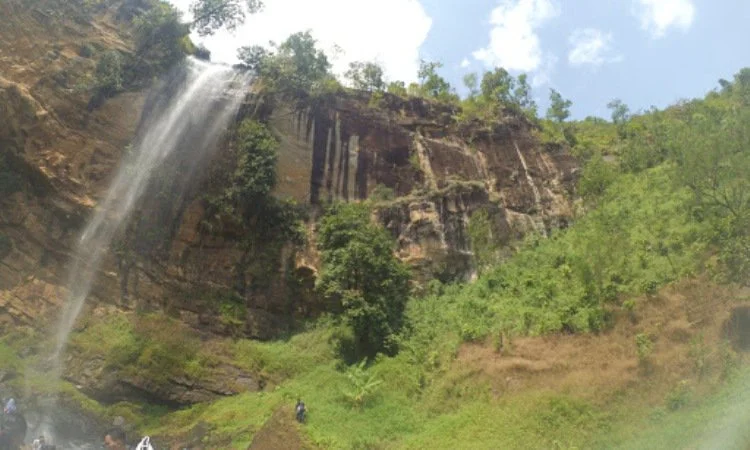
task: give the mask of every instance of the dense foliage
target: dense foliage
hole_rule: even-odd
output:
[[[275,186],[277,180],[276,169],[278,142],[265,125],[253,120],[245,120],[238,127],[235,141],[237,153],[236,166],[231,178],[231,183],[225,192],[225,199],[243,214],[248,215],[255,205],[265,200]]]
[[[403,323],[403,313],[409,290],[409,272],[405,265],[394,256],[394,243],[385,230],[371,221],[369,209],[363,205],[350,204],[346,205],[334,205],[322,220],[319,227],[319,245],[321,252],[323,268],[317,287],[322,294],[340,304],[347,322],[355,334],[355,351],[357,355],[372,356],[381,351],[392,353],[395,349],[394,335],[399,332]]]

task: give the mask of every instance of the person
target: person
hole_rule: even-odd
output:
[[[135,450],[154,450],[153,447],[150,442],[150,438],[149,436],[145,436],[137,446]]]
[[[4,409],[4,413],[7,414],[14,414],[16,411],[16,403],[14,398],[9,398],[5,404]]]
[[[44,436],[40,436],[32,442],[32,449],[35,450],[42,450],[45,445],[46,445]]]
[[[304,402],[301,401],[301,399],[298,399],[296,406],[296,418],[298,422],[303,423],[305,419],[306,409]]]
[[[27,424],[25,419],[21,413],[17,410],[15,399],[11,398],[4,404],[3,414],[0,423],[0,450],[14,450],[20,448],[24,441],[27,429]]]
[[[109,450],[127,450],[126,441],[126,437],[125,433],[123,429],[119,427],[115,427],[108,430],[104,435],[104,446]]]

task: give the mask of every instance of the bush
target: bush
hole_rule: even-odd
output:
[[[86,58],[90,58],[94,56],[96,53],[96,49],[92,44],[88,43],[86,43],[81,46],[79,50],[79,56]]]
[[[123,89],[123,58],[119,52],[112,50],[103,54],[98,61],[95,73],[95,83],[98,93],[106,97],[110,97]]]
[[[643,363],[647,362],[653,350],[653,343],[650,337],[647,334],[641,333],[635,336],[636,349],[639,362]]]
[[[393,189],[381,184],[377,184],[373,189],[368,198],[376,202],[380,202],[394,200],[395,196]]]
[[[348,368],[346,372],[346,376],[349,383],[348,388],[343,391],[345,397],[352,407],[359,409],[363,408],[372,398],[377,392],[377,388],[382,384],[382,380],[378,379],[372,372],[366,369],[366,359],[359,363]]]
[[[583,170],[583,174],[578,183],[578,193],[584,200],[591,201],[597,199],[603,195],[611,184],[617,179],[618,173],[616,166],[605,161],[600,153],[595,153],[590,160],[585,163]]]
[[[667,408],[671,411],[675,411],[685,407],[689,403],[692,392],[689,382],[686,380],[681,380],[667,395],[666,400]]]

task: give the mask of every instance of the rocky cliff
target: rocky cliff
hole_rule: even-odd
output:
[[[283,141],[279,164],[280,184],[277,193],[314,204],[336,201],[360,201],[375,196],[377,217],[398,239],[400,256],[414,265],[427,277],[437,276],[445,281],[470,279],[475,269],[472,244],[468,227],[471,215],[480,208],[488,213],[495,240],[510,243],[530,231],[542,232],[564,226],[571,217],[570,193],[576,172],[576,163],[562,148],[542,147],[534,135],[535,127],[524,118],[509,112],[505,120],[489,129],[476,123],[456,124],[453,109],[415,98],[403,99],[387,94],[374,100],[368,93],[339,95],[324,107],[302,112],[280,107],[271,115],[270,124]]]
[[[208,339],[212,336],[237,334],[266,339],[289,330],[297,319],[324,309],[312,291],[318,264],[314,249],[314,210],[326,202],[374,200],[377,219],[398,239],[398,255],[413,265],[421,278],[437,277],[446,281],[472,278],[477,264],[469,226],[476,211],[485,212],[494,240],[511,244],[526,233],[564,226],[571,217],[569,193],[577,169],[574,160],[561,148],[543,148],[535,137],[534,125],[512,113],[489,129],[476,123],[456,124],[454,110],[419,99],[403,99],[388,95],[376,98],[364,93],[341,93],[314,107],[302,109],[280,102],[266,114],[272,129],[280,140],[277,195],[311,206],[307,246],[281,245],[262,255],[249,254],[236,232],[206,232],[205,178],[159,216],[158,244],[141,251],[129,252],[115,246],[101,268],[85,316],[91,318],[111,308],[166,311]],[[108,100],[98,109],[88,111],[89,85],[98,52],[108,49],[130,52],[129,33],[106,8],[94,14],[82,13],[79,2],[7,0],[0,2],[0,129],[0,204],[0,324],[5,331],[22,325],[43,328],[55,321],[65,297],[66,269],[79,232],[104,192],[137,127],[147,92],[127,92]],[[73,350],[68,379],[87,386],[92,395],[109,401],[145,395],[174,404],[189,403],[248,389],[262,389],[263,383],[230,367],[220,372],[249,382],[227,390],[224,377],[205,380],[172,380],[172,390],[135,377],[118,377],[105,370],[105,360],[92,359],[83,364]],[[239,296],[241,308],[228,315],[215,299]],[[158,200],[143,204],[143,217],[166,210]],[[257,100],[250,96],[243,115],[256,115]],[[104,392],[119,393],[106,399]]]

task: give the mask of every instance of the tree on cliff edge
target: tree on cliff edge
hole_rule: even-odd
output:
[[[231,31],[243,24],[246,16],[246,12],[253,14],[261,10],[264,4],[259,0],[197,0],[191,4],[190,10],[193,15],[193,20],[192,25],[201,36],[211,35],[218,29],[225,28]]]

